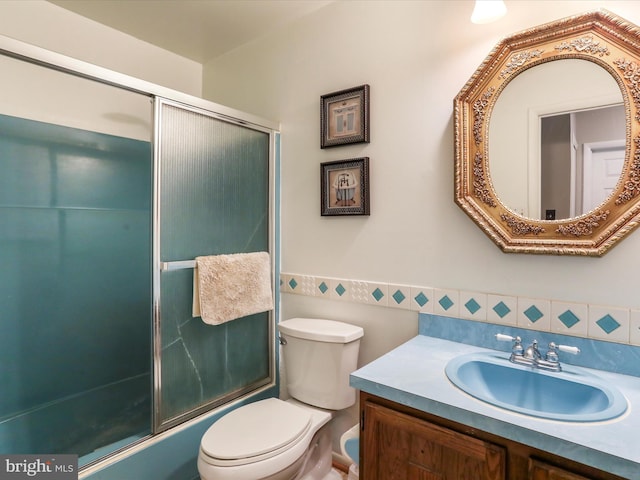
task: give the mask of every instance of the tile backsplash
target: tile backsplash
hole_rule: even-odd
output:
[[[314,276],[291,273],[280,273],[280,292],[408,310],[527,329],[626,344],[640,345],[640,310],[610,306],[569,302],[556,299],[547,299],[450,289]]]
[[[505,359],[510,354],[512,347],[512,342],[499,341],[496,337],[498,333],[514,337],[520,335],[524,346],[530,345],[534,339],[538,341],[543,351],[550,342],[579,348],[580,352],[577,356],[564,352],[560,352],[560,361],[564,364],[570,364],[628,375],[640,376],[640,350],[637,346],[595,339],[564,335],[552,332],[529,331],[520,327],[468,320],[431,314],[419,313],[418,318],[419,334],[505,352]]]

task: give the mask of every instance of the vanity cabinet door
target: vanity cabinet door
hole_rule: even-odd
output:
[[[506,453],[504,448],[451,430],[371,402],[366,402],[364,407],[363,458],[360,477],[364,480],[505,480]]]
[[[591,480],[589,477],[585,477],[546,463],[531,458],[530,463],[529,480]]]

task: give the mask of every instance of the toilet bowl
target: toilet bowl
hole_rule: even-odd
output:
[[[331,418],[331,413],[303,406],[292,400],[287,401],[271,398],[247,405],[224,416],[209,429],[202,438],[198,463],[199,472],[203,479],[228,480],[254,480],[258,479],[281,480],[291,480],[304,467],[303,463],[321,447],[319,433]]]
[[[283,346],[282,356],[288,373],[287,384],[293,398],[285,401],[273,397],[239,407],[219,419],[210,427],[202,438],[198,458],[198,469],[202,480],[336,480],[342,477],[331,469],[332,459],[331,436],[328,423],[335,410],[350,407],[355,401],[355,390],[348,385],[349,374],[356,368],[359,342],[364,333],[360,327],[328,320],[296,318],[282,322],[278,326]]]

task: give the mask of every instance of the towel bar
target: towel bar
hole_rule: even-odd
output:
[[[160,271],[169,271],[182,269],[195,268],[196,264],[196,260],[186,260],[182,261],[160,262]]]

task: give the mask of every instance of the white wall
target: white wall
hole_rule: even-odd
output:
[[[0,114],[60,125],[150,142],[152,134],[153,120],[153,105],[149,98],[141,94],[135,93],[68,74],[13,58],[0,55]]]
[[[0,35],[11,38],[160,85],[201,97],[202,65],[151,45],[41,0],[2,0],[0,4]],[[3,114],[150,141],[152,128],[152,105],[144,96],[56,71],[2,55],[0,59],[0,109]]]
[[[453,202],[453,99],[500,38],[533,26],[604,6],[620,16],[640,25],[640,3],[624,1],[506,1],[509,11],[505,18],[486,26],[469,23],[473,1],[367,1],[338,1],[293,25],[205,65],[203,93],[210,100],[282,121],[282,271],[310,275],[480,291],[637,308],[640,304],[634,272],[640,267],[640,232],[636,232],[601,258],[503,254]],[[365,326],[361,363],[369,361],[416,333],[416,313],[287,294],[282,296],[283,318],[305,315],[341,319]],[[371,163],[371,217],[320,217],[319,166],[321,162],[368,155]],[[319,149],[319,101],[320,95],[366,83],[371,86],[371,144]]]
[[[202,84],[202,65],[139,40],[133,37],[85,18],[42,0],[1,0],[0,5],[0,34],[37,46],[166,87],[200,97]]]

